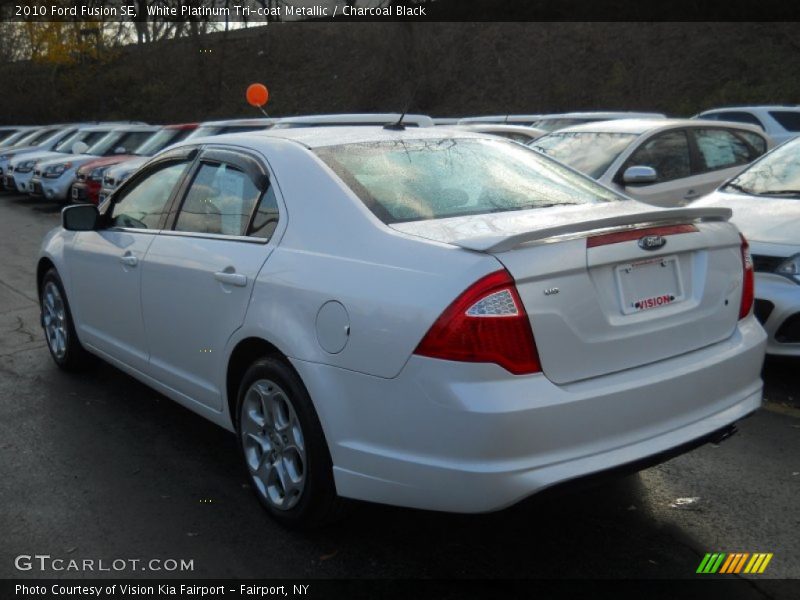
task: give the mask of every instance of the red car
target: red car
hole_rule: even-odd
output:
[[[72,202],[86,202],[98,204],[105,171],[110,167],[128,160],[151,156],[168,146],[181,141],[197,128],[198,123],[166,125],[149,138],[131,154],[113,155],[96,159],[85,164],[78,169],[76,175],[76,180],[72,187]]]

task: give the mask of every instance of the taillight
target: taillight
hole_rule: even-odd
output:
[[[529,321],[512,278],[506,270],[499,270],[480,279],[455,299],[432,326],[416,349],[415,354],[452,361],[496,363],[515,375],[541,372],[541,367]]]
[[[741,242],[741,250],[743,265],[743,286],[740,306],[739,319],[743,319],[749,315],[753,307],[754,299],[754,271],[752,258],[749,249],[749,245],[744,236],[740,232]]]

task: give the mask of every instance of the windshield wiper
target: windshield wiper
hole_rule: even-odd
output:
[[[748,194],[752,193],[751,191],[736,183],[731,182],[727,184],[726,184],[723,189],[727,189],[730,188],[740,192]]]
[[[785,189],[783,190],[768,190],[756,193],[756,195],[761,196],[793,196],[800,197],[800,190]]]

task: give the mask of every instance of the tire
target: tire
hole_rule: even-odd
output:
[[[56,270],[52,268],[47,271],[42,279],[40,300],[41,320],[50,354],[58,367],[67,371],[79,370],[87,366],[89,362],[89,355],[78,340],[66,295],[63,285]]]
[[[305,386],[291,367],[279,357],[269,356],[257,361],[247,370],[240,383],[237,399],[236,420],[237,435],[244,466],[250,482],[260,502],[279,524],[290,529],[308,529],[328,524],[340,518],[343,513],[344,501],[337,496],[333,476],[331,458],[321,425]]]

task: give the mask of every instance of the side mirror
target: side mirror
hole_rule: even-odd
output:
[[[120,155],[123,154],[127,154],[127,149],[121,146],[116,148],[115,147],[114,154]]]
[[[92,231],[96,229],[99,221],[99,212],[96,206],[92,204],[81,204],[65,207],[62,211],[62,224],[63,228],[69,231]]]
[[[631,166],[624,171],[623,178],[623,182],[627,185],[637,185],[653,183],[657,182],[657,173],[654,168],[647,166]]]
[[[80,142],[75,142],[72,146],[71,150],[73,154],[84,154],[89,147],[85,142],[79,141]]]

